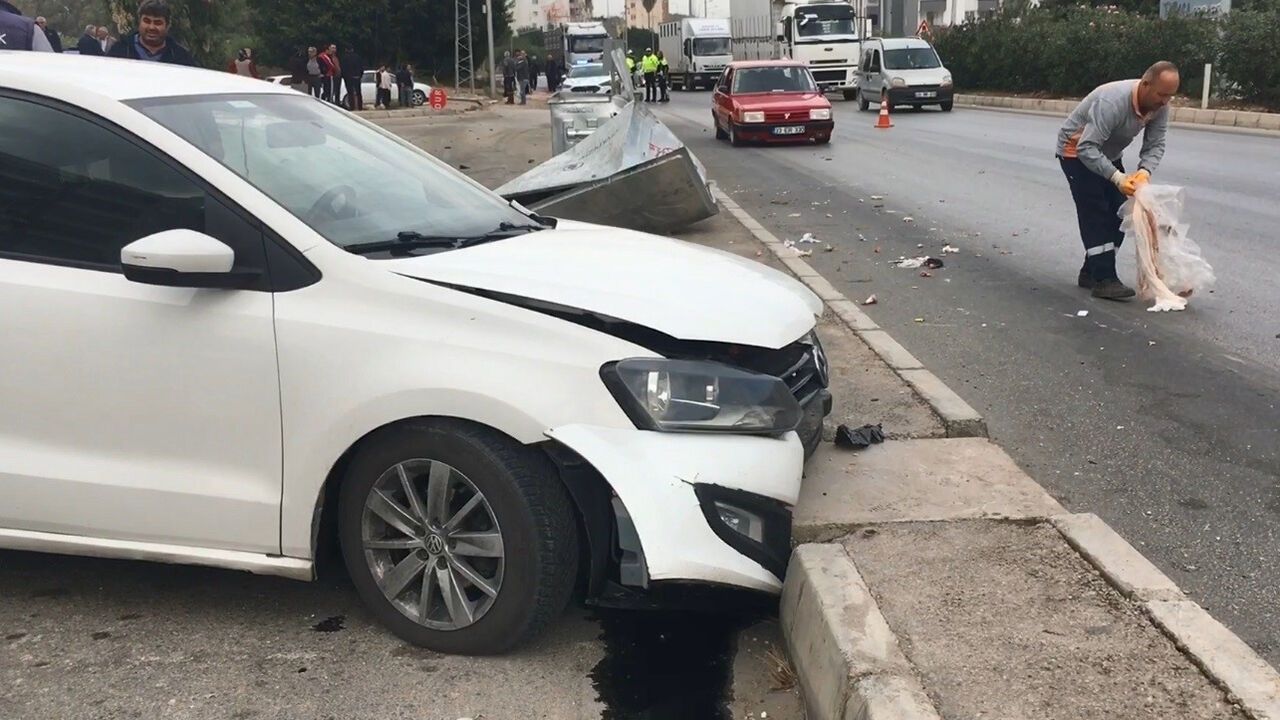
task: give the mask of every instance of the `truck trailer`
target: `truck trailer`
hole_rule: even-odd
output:
[[[856,99],[857,71],[860,55],[860,43],[868,22],[857,17],[854,6],[846,0],[731,0],[731,29],[735,59],[749,60],[786,58],[803,61],[809,68],[820,88],[826,92],[841,92],[846,100]]]
[[[659,48],[670,66],[670,80],[672,89],[685,90],[713,87],[729,62],[733,61],[730,20],[721,18],[685,18],[664,23],[659,26]]]
[[[566,23],[555,27],[547,31],[545,39],[546,50],[561,58],[565,67],[570,68],[579,64],[603,62],[605,43],[609,36],[604,24],[600,22],[582,22],[580,23]]]

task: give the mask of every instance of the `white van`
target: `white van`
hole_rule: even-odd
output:
[[[864,41],[861,64],[859,70],[859,106],[863,112],[886,97],[890,107],[909,105],[918,109],[925,105],[939,105],[944,112],[952,111],[954,92],[951,74],[943,65],[934,48],[925,40],[918,38],[874,38]]]

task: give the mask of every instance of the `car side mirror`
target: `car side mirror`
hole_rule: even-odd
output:
[[[121,264],[125,278],[136,283],[171,287],[236,289],[251,286],[260,274],[256,271],[234,271],[235,252],[224,243],[203,233],[187,229],[175,229],[152,234],[126,245],[121,251]]]

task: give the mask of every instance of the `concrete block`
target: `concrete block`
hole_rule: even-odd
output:
[[[1078,104],[1078,101],[1066,100],[1058,100],[1054,101],[1054,110],[1065,115],[1073,111]]]
[[[1234,126],[1244,128],[1258,128],[1260,118],[1263,113],[1253,112],[1247,112],[1241,111],[1236,113],[1236,122]]]
[[[1280,113],[1259,113],[1258,123],[1257,127],[1261,129],[1274,130],[1280,131]]]
[[[942,421],[950,438],[973,437],[987,437],[987,428],[984,418],[964,400],[931,372],[923,369],[906,369],[898,372],[930,406]]]
[[[1101,572],[1104,577],[1125,596],[1141,600],[1168,600],[1173,601],[1185,599],[1177,585],[1096,515],[1086,513],[1054,517],[1051,521],[1072,547]]]
[[[1193,122],[1197,124],[1213,124],[1217,114],[1217,111],[1211,109],[1205,110],[1195,109],[1193,115]]]
[[[894,370],[919,369],[923,367],[921,363],[887,333],[881,330],[874,330],[860,333],[860,337]]]
[[[940,720],[939,714],[916,679],[892,675],[873,675],[858,680],[855,684],[842,720]]]
[[[1237,112],[1228,110],[1218,110],[1213,122],[1214,125],[1233,127],[1236,125]]]
[[[840,292],[825,278],[821,276],[817,276],[809,277],[802,277],[802,281],[820,298],[825,302],[844,301],[848,299]]]
[[[1067,514],[1064,508],[1021,469],[999,446],[983,438],[891,441],[853,453],[824,443],[806,465],[799,500],[793,514],[793,535],[798,543],[834,538],[859,526],[894,522],[962,520],[988,518],[1044,518]]]
[[[802,279],[819,278],[819,274],[806,262],[798,257],[796,257],[793,249],[787,249],[784,245],[784,250],[779,256],[782,262],[793,274]]]
[[[878,325],[853,302],[847,299],[828,301],[828,307],[847,325],[852,329],[859,332],[878,329]]]
[[[1174,122],[1193,123],[1195,119],[1196,108],[1188,107],[1175,107],[1171,109],[1170,120]]]
[[[854,564],[840,545],[810,544],[797,547],[790,562],[780,604],[780,617],[788,651],[796,668],[809,717],[815,720],[842,720],[852,691],[854,678],[879,673],[909,673],[909,664]]]
[[[1174,601],[1156,601],[1146,602],[1145,607],[1156,624],[1213,680],[1227,690],[1229,698],[1239,703],[1253,720],[1280,720],[1280,675],[1240,639],[1197,604],[1188,600]]]

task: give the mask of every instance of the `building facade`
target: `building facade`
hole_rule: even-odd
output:
[[[656,31],[658,25],[666,21],[670,15],[668,8],[668,0],[655,0],[652,11],[647,13],[642,0],[626,0],[627,4],[626,11],[627,24],[631,27],[644,28]]]

